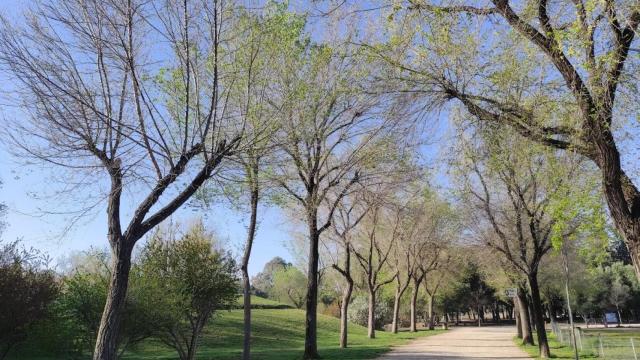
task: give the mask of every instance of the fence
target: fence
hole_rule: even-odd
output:
[[[617,360],[638,360],[640,357],[640,333],[636,332],[612,329],[591,329],[587,331],[577,326],[575,330],[576,342],[580,356],[589,358],[596,357],[600,359]],[[555,323],[552,326],[552,330],[557,340],[561,343],[568,346],[573,347],[571,328],[568,325]]]

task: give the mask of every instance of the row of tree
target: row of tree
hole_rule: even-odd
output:
[[[244,359],[250,356],[250,282],[247,270],[261,206],[266,198],[295,209],[306,229],[307,271],[305,358],[318,358],[316,326],[322,240],[337,260],[331,263],[346,283],[342,304],[346,314],[353,285],[352,266],[362,272],[369,301],[369,334],[373,338],[376,297],[383,285],[395,282],[398,300],[410,285],[413,299],[427,274],[451,256],[443,244],[457,236],[448,233],[452,219],[468,219],[466,236],[499,252],[498,263],[524,295],[517,298],[521,310],[529,299],[542,357],[549,357],[539,279],[540,264],[554,248],[564,253],[571,242],[597,248],[607,233],[598,188],[602,188],[611,219],[628,246],[639,278],[640,193],[622,162],[617,129],[625,129],[634,110],[637,59],[629,56],[640,21],[640,8],[632,1],[586,4],[582,0],[556,7],[539,0],[532,10],[497,0],[482,8],[460,0],[446,6],[421,0],[398,1],[375,9],[362,9],[358,1],[327,2],[327,38],[319,41],[308,33],[308,18],[289,11],[287,4],[270,4],[256,12],[232,1],[48,0],[36,3],[25,22],[2,18],[0,29],[0,67],[11,80],[11,99],[22,111],[20,119],[8,119],[5,139],[22,158],[47,162],[68,169],[65,185],[84,186],[90,200],[105,200],[112,258],[108,294],[96,339],[94,359],[115,359],[136,243],[192,198],[215,204],[224,194],[249,210],[247,241],[242,262],[245,309]],[[435,108],[445,108],[460,131],[451,169],[457,192],[456,217],[439,207],[443,201],[405,179],[420,173],[412,163],[422,134],[415,120]],[[357,28],[359,10],[375,10],[371,24],[378,31]],[[346,315],[343,315],[343,341],[346,345]],[[524,310],[520,321],[529,323]]]

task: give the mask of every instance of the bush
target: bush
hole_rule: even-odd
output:
[[[302,308],[305,302],[307,290],[307,278],[300,270],[293,266],[289,266],[279,270],[273,274],[273,285],[271,289],[271,297],[281,302],[291,304],[297,308]]]
[[[235,261],[228,253],[214,249],[213,235],[205,231],[203,224],[196,224],[185,234],[179,238],[174,238],[175,233],[158,231],[143,249],[139,266],[137,272],[145,284],[145,297],[157,299],[155,306],[155,320],[159,331],[158,336],[162,342],[176,350],[181,360],[194,359],[197,349],[198,339],[203,328],[218,309],[231,309],[236,304],[239,288]]]
[[[361,296],[356,296],[349,306],[347,315],[349,321],[365,327],[368,325],[368,298],[365,294]],[[384,325],[392,321],[392,308],[388,302],[383,299],[379,298],[376,301],[376,310],[374,318],[374,327],[377,329],[383,329]]]
[[[108,255],[103,252],[93,252],[88,254],[81,265],[65,278],[64,283],[63,293],[58,302],[59,316],[61,320],[65,320],[65,327],[76,329],[76,336],[75,347],[71,352],[78,352],[91,351],[94,347],[107,294],[110,276],[110,271],[107,262]],[[140,278],[134,267],[130,275],[129,284],[118,341],[118,347],[120,354],[129,347],[151,336],[156,332],[157,326],[155,315],[156,299],[150,296],[145,279]]]
[[[0,244],[0,358],[3,359],[14,346],[27,339],[27,335],[31,327],[36,323],[46,318],[48,314],[48,308],[55,298],[58,292],[58,287],[53,272],[42,268],[46,265],[46,259],[39,253],[33,250],[20,249],[18,241],[6,244]]]

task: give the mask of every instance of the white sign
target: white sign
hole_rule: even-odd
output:
[[[511,289],[506,289],[506,296],[512,298],[516,297],[517,295],[517,289],[515,288],[509,288]]]

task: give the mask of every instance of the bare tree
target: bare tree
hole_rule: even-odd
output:
[[[227,112],[226,85],[232,81],[233,74],[222,74],[223,64],[232,61],[233,52],[221,50],[226,47],[228,29],[233,25],[231,8],[221,1],[187,0],[148,1],[136,0],[47,0],[36,3],[24,19],[24,25],[14,25],[11,20],[3,17],[0,29],[0,64],[15,86],[14,99],[26,114],[25,119],[7,121],[7,140],[23,156],[63,167],[77,174],[82,173],[94,187],[105,190],[96,196],[106,198],[109,242],[112,254],[110,286],[99,329],[93,359],[116,359],[116,342],[127,290],[132,250],[138,240],[182,206],[214,173],[222,161],[236,150],[240,143],[242,125],[229,126],[235,117]],[[129,195],[134,206],[129,219],[123,211],[122,195]]]
[[[470,228],[479,238],[483,242],[503,255],[511,267],[518,270],[527,279],[531,295],[531,303],[541,356],[550,357],[545,327],[538,277],[539,265],[544,256],[552,249],[552,237],[567,238],[575,232],[580,221],[584,219],[580,212],[567,209],[560,211],[572,215],[563,224],[558,217],[558,203],[564,203],[569,199],[577,203],[576,191],[581,194],[590,192],[588,183],[575,179],[580,169],[581,162],[570,157],[566,157],[550,152],[535,152],[545,150],[532,145],[515,152],[513,145],[515,140],[506,133],[495,134],[489,130],[489,135],[485,133],[483,145],[477,145],[475,149],[462,150],[468,156],[467,167],[462,170],[466,198],[483,216],[472,215]],[[525,302],[519,302],[523,309]]]

